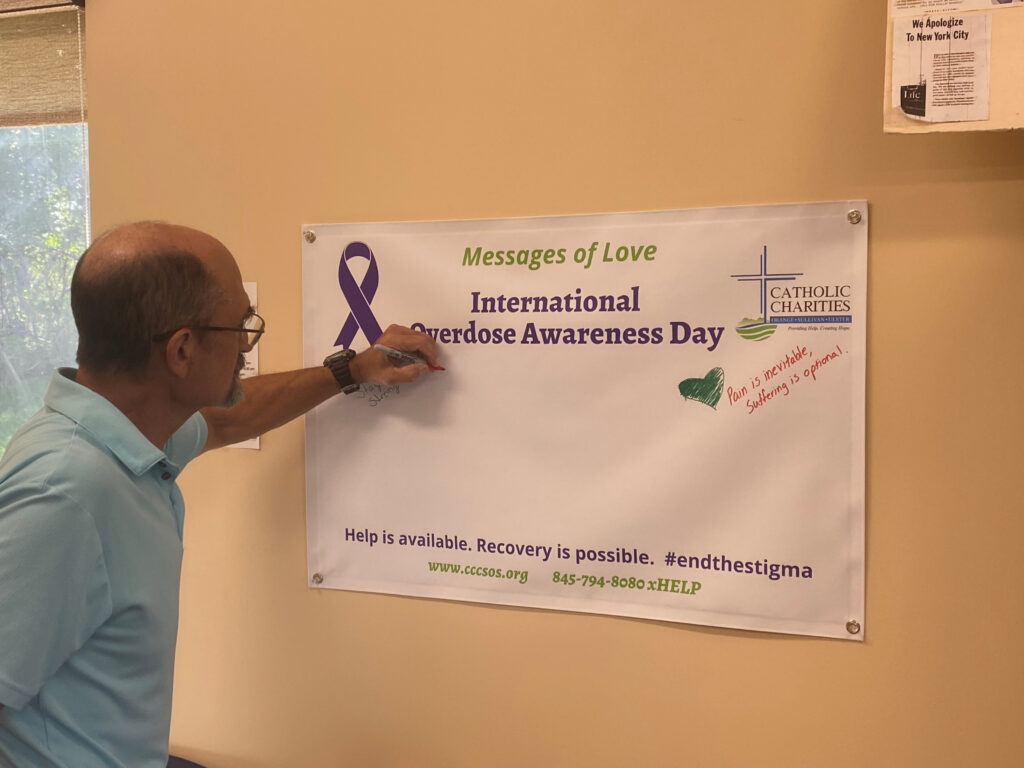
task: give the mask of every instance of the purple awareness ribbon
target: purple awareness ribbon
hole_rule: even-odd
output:
[[[379,282],[379,274],[374,255],[367,244],[360,242],[352,242],[346,246],[341,255],[338,271],[338,279],[341,290],[350,307],[350,312],[335,342],[335,346],[349,347],[355,338],[357,332],[360,328],[371,345],[382,335],[382,330],[369,306],[376,292]],[[370,262],[362,283],[357,283],[349,268],[348,263],[352,258],[364,258]]]

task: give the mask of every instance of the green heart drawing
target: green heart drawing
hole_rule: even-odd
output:
[[[723,369],[716,367],[711,370],[702,378],[692,378],[683,380],[678,386],[680,394],[686,399],[693,400],[703,403],[715,409],[723,391],[725,374]]]

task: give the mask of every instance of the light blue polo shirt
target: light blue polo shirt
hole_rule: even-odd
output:
[[[0,704],[0,766],[80,768],[165,768],[167,762],[174,656],[177,632],[184,504],[175,480],[186,463],[200,453],[208,435],[205,419],[195,413],[160,451],[108,400],[73,381],[74,369],[62,369],[53,376],[41,410],[14,436],[0,464]]]

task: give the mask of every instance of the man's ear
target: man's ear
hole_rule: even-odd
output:
[[[197,340],[195,333],[190,328],[182,328],[175,332],[165,344],[164,351],[165,361],[170,372],[178,378],[186,378],[190,371],[195,359]]]

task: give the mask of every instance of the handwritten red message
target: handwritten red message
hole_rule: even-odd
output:
[[[736,388],[729,385],[726,389],[730,407],[738,404],[746,408],[748,414],[752,414],[772,401],[787,397],[802,382],[814,382],[818,381],[823,369],[846,354],[838,344],[823,355],[816,356],[805,346],[797,346],[780,359],[749,378],[749,384]]]

